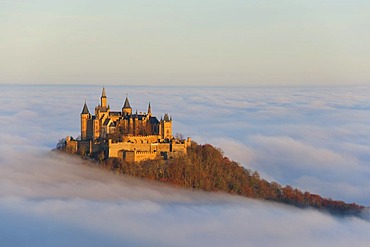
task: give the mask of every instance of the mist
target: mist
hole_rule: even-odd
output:
[[[0,246],[9,246],[174,246],[368,246],[370,242],[370,223],[366,220],[353,217],[338,218],[313,210],[303,210],[288,206],[218,193],[207,193],[180,189],[161,184],[115,174],[96,168],[94,164],[76,157],[50,151],[58,140],[68,135],[79,136],[79,116],[85,99],[91,112],[99,101],[101,86],[3,86],[1,91],[0,132],[0,231]],[[108,101],[112,109],[121,109],[127,92],[133,110],[146,111],[148,102],[151,102],[153,114],[159,117],[167,112],[173,116],[174,133],[180,132],[185,136],[190,136],[199,143],[210,143],[223,149],[226,155],[239,162],[247,168],[259,171],[264,178],[332,198],[370,205],[370,192],[368,178],[370,173],[369,154],[370,141],[367,137],[369,132],[370,88],[285,88],[281,89],[255,88],[179,88],[106,86]]]

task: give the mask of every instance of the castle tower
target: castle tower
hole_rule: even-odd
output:
[[[172,118],[167,114],[165,114],[163,119],[161,119],[160,124],[160,135],[162,139],[172,139]]]
[[[127,95],[126,97],[123,108],[122,109],[123,116],[132,115],[132,109],[129,102]]]
[[[90,115],[86,102],[84,103],[83,109],[81,113],[81,140],[87,140],[88,134],[88,120],[90,119]]]
[[[101,102],[101,107],[106,108],[107,106],[107,100],[105,88],[103,87],[102,91]]]

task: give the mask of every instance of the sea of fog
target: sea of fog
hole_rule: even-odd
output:
[[[80,124],[79,114],[86,99],[91,113],[99,102],[102,86],[23,85],[0,85],[0,246],[288,246],[370,246],[370,221],[354,217],[338,218],[312,210],[303,210],[287,206],[217,193],[193,192],[160,184],[117,175],[95,168],[79,158],[51,152],[58,140],[68,135],[78,137]],[[335,199],[370,206],[370,87],[312,88],[234,88],[106,86],[108,101],[112,110],[120,110],[127,93],[134,111],[146,111],[150,100],[153,114],[160,118],[165,112],[172,115],[174,133],[180,133],[200,143],[209,143],[223,149],[225,154],[245,167],[259,172],[263,178]]]

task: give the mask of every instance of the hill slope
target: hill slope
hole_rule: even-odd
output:
[[[221,150],[216,148],[209,144],[201,145],[193,142],[186,156],[179,157],[174,159],[164,160],[150,160],[137,163],[128,163],[122,160],[111,158],[104,160],[96,153],[95,158],[100,160],[99,167],[119,173],[142,178],[164,182],[174,185],[198,190],[209,191],[221,191],[237,195],[245,196],[251,198],[261,199],[283,203],[303,208],[311,207],[338,215],[351,215],[360,216],[365,207],[354,203],[350,204],[344,202],[323,198],[321,196],[307,192],[303,192],[290,186],[283,186],[275,182],[269,182],[261,178],[257,172],[246,169],[236,162],[224,156]]]

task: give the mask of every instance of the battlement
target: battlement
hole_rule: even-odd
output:
[[[158,142],[159,139],[160,141],[160,136],[158,135],[154,135],[138,136],[126,135],[128,136],[124,136],[122,141],[124,142],[139,143],[154,143]]]

